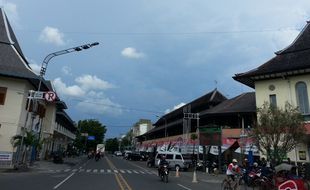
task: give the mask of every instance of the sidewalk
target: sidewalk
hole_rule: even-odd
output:
[[[87,156],[85,155],[81,155],[83,156],[73,157],[69,157],[63,158],[63,163],[59,164],[54,163],[52,159],[50,160],[44,160],[36,161],[31,165],[25,167],[21,167],[18,169],[0,169],[0,173],[5,173],[24,172],[32,172],[41,171],[58,170],[62,170],[69,169],[82,162],[82,161],[87,159]]]
[[[84,160],[86,159],[86,155],[81,155],[83,156],[73,157],[69,157],[63,158],[63,163],[54,163],[53,160],[48,160],[36,161],[33,165],[29,166],[29,170],[32,171],[39,171],[56,170],[60,170],[69,169],[80,163]]]

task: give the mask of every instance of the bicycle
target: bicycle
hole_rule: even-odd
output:
[[[221,185],[221,189],[224,190],[238,190],[241,185],[243,185],[244,189],[245,190],[247,189],[246,185],[243,183],[242,182],[242,176],[240,175],[238,175],[235,180],[233,180],[229,177],[228,176],[222,181]]]

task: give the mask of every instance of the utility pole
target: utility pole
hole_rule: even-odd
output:
[[[191,119],[196,119],[197,121],[196,136],[196,138],[193,138],[193,140],[198,139],[198,143],[197,147],[198,147],[197,151],[197,155],[196,162],[194,160],[194,169],[193,178],[192,182],[195,183],[199,182],[197,180],[196,174],[197,164],[199,160],[199,144],[200,146],[199,139],[199,113],[184,113],[184,119],[191,121]],[[194,151],[195,147],[194,145],[193,154],[195,150]],[[194,144],[195,146],[195,141]]]

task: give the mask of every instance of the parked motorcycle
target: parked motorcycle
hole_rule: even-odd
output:
[[[165,164],[161,166],[160,172],[160,176],[161,180],[165,182],[165,183],[169,183],[168,182],[169,169],[168,164]]]

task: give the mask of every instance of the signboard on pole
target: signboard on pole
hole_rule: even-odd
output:
[[[95,140],[95,136],[88,136],[88,138],[86,139],[91,140]]]

